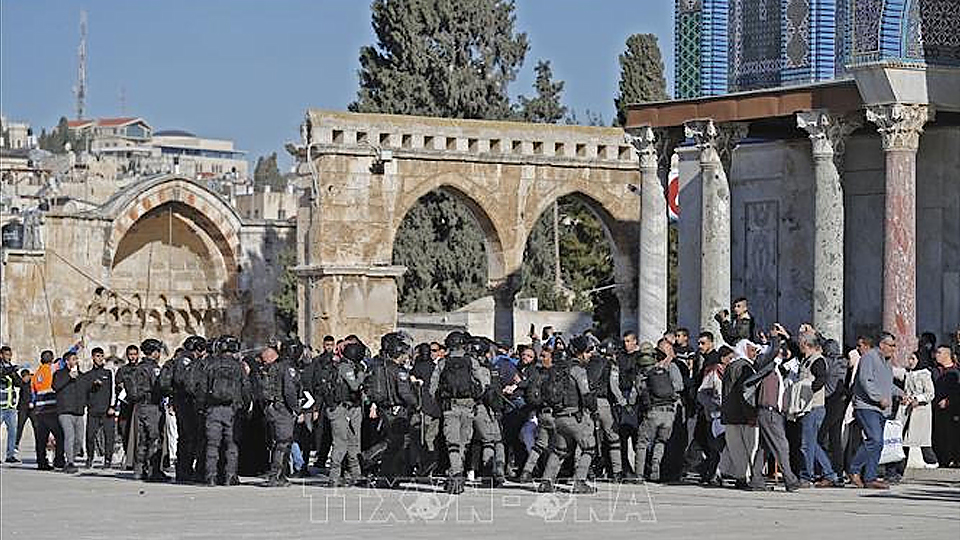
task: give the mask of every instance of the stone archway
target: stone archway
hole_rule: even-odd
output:
[[[484,232],[488,249],[490,283],[496,305],[495,340],[513,343],[512,312],[526,241],[540,213],[558,197],[575,192],[588,199],[608,229],[616,254],[617,282],[628,285],[622,296],[622,328],[632,328],[636,319],[636,268],[640,205],[627,186],[640,184],[637,154],[620,129],[311,111],[304,124],[305,145],[294,152],[304,166],[300,170],[315,179],[316,195],[311,206],[302,209],[298,234],[301,287],[300,334],[309,342],[319,342],[323,335],[357,334],[365,340],[373,340],[396,327],[397,288],[395,280],[405,269],[391,265],[392,241],[406,212],[419,198],[433,190],[447,190],[469,205]]]
[[[133,188],[119,192],[99,210],[108,217],[112,217],[106,236],[102,258],[104,282],[109,287],[98,287],[86,306],[83,317],[76,325],[77,331],[93,340],[131,343],[147,337],[157,337],[168,343],[177,344],[190,334],[212,335],[223,332],[239,332],[243,326],[244,313],[238,287],[241,252],[239,248],[240,221],[236,213],[213,193],[186,179],[168,176],[151,178]]]

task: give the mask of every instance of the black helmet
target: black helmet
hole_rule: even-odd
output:
[[[465,348],[466,352],[479,358],[487,357],[486,356],[490,349],[491,343],[487,338],[481,337],[471,337],[467,342]]]
[[[464,347],[471,336],[467,332],[459,331],[452,331],[445,337],[444,344],[447,350],[452,351],[455,349],[459,349]]]
[[[161,351],[165,348],[162,342],[156,339],[152,338],[148,338],[141,343],[140,348],[143,354],[147,356],[151,356],[155,352]]]
[[[395,359],[410,351],[410,345],[404,340],[404,336],[398,332],[391,332],[381,337],[381,354],[391,359]]]
[[[584,335],[578,335],[572,339],[569,345],[569,350],[574,356],[578,356],[593,349],[593,344],[590,339]]]
[[[341,354],[342,357],[353,362],[359,362],[363,360],[366,354],[366,348],[362,343],[356,342],[351,342],[344,345]]]
[[[304,351],[304,347],[298,337],[294,336],[283,341],[280,345],[280,355],[288,360],[295,361],[299,361],[303,355]]]
[[[197,335],[192,335],[185,340],[182,346],[183,349],[191,353],[197,353],[203,351],[207,348],[207,342],[205,338]]]
[[[240,343],[238,339],[231,335],[222,335],[214,340],[213,350],[215,355],[232,354],[240,353]]]

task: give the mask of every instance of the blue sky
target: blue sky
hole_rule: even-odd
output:
[[[88,117],[121,115],[120,95],[123,90],[126,114],[145,117],[155,129],[181,128],[202,136],[232,138],[251,160],[275,150],[282,155],[282,143],[298,138],[298,124],[308,106],[343,110],[356,96],[359,47],[373,42],[368,0],[0,0],[0,110],[10,119],[30,122],[37,129],[53,126],[61,115],[73,117],[80,10],[88,11]],[[531,45],[521,74],[509,89],[512,95],[532,93],[533,67],[539,58],[551,60],[556,78],[566,81],[564,101],[581,115],[587,108],[611,121],[619,73],[618,58],[628,34],[647,32],[658,34],[669,85],[673,74],[672,0],[517,0],[517,29],[527,32]]]

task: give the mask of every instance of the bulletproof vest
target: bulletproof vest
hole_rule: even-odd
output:
[[[620,383],[621,389],[625,390],[630,388],[636,379],[639,372],[639,350],[632,353],[625,353],[619,356],[618,360],[618,364],[620,375]]]
[[[263,372],[261,391],[265,402],[283,402],[282,387],[282,379],[284,366],[278,361],[266,366]]]
[[[600,397],[607,398],[609,391],[609,385],[611,368],[609,360],[600,355],[594,355],[585,367],[591,392]]]
[[[314,379],[314,389],[318,394],[315,398],[322,401],[327,407],[333,407],[341,402],[340,390],[339,386],[341,384],[337,366],[334,362],[330,361],[315,366]]]
[[[542,393],[546,404],[556,408],[579,407],[579,394],[574,381],[570,372],[571,366],[569,360],[563,362],[555,363],[549,371],[546,379],[543,384]]]
[[[676,399],[676,393],[670,375],[669,369],[655,364],[646,371],[646,385],[652,404],[660,404],[673,403]]]
[[[334,365],[334,397],[334,402],[338,404],[348,403],[355,404],[361,400],[358,392],[352,391],[346,380],[341,374],[338,366]],[[354,374],[356,377],[356,369],[350,360],[342,360]]]
[[[501,378],[497,369],[490,367],[490,382],[484,393],[483,398],[484,404],[489,408],[495,412],[502,412],[506,406],[506,400],[503,394]]]
[[[438,393],[438,399],[457,399],[478,398],[480,392],[479,383],[474,379],[472,371],[472,363],[469,357],[463,356],[456,356],[447,359],[443,369],[440,374]]]
[[[128,395],[132,403],[144,403],[159,404],[161,400],[158,381],[160,369],[156,362],[151,359],[144,359],[136,367],[130,381],[131,385]]]

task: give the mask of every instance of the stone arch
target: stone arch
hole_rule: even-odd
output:
[[[451,196],[467,207],[483,233],[487,260],[488,280],[492,285],[506,278],[513,269],[506,255],[504,238],[502,232],[504,227],[495,223],[496,213],[492,211],[494,201],[487,198],[494,193],[485,194],[479,186],[469,185],[462,176],[455,174],[444,174],[423,182],[400,195],[390,226],[390,236],[387,244],[390,250],[391,260],[394,241],[402,221],[421,198],[434,191],[439,191]]]
[[[241,255],[239,235],[242,222],[235,210],[212,191],[185,178],[171,175],[161,175],[141,183],[132,189],[122,191],[104,205],[108,214],[112,214],[113,222],[105,243],[102,264],[108,269],[113,267],[120,242],[141,218],[154,209],[168,203],[179,203],[188,209],[199,226],[210,233],[223,257],[230,276],[229,282],[235,288]]]

